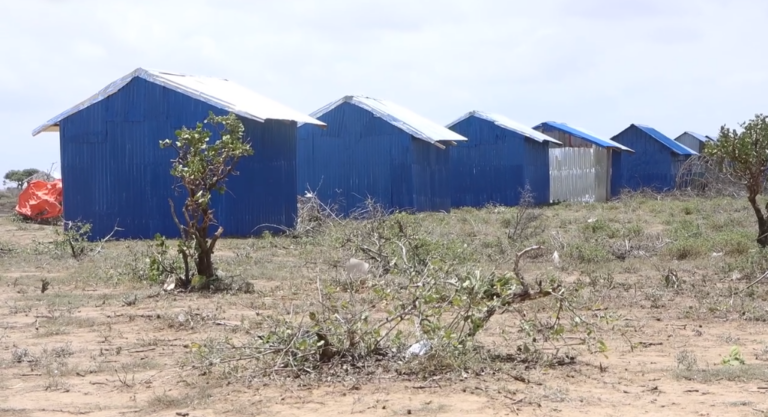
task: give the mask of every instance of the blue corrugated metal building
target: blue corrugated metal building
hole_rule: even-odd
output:
[[[67,220],[92,223],[91,239],[104,239],[116,226],[123,229],[115,233],[114,238],[151,238],[157,233],[167,237],[179,237],[179,232],[172,219],[168,199],[172,198],[179,214],[184,195],[174,191],[175,178],[170,175],[171,159],[176,155],[172,149],[160,149],[158,141],[175,138],[175,131],[183,126],[192,128],[208,116],[209,110],[222,116],[231,111],[239,115],[245,127],[245,138],[251,141],[254,154],[241,160],[236,168],[240,175],[230,177],[226,183],[228,190],[224,195],[215,195],[212,205],[216,219],[224,228],[224,236],[248,236],[278,227],[294,226],[297,208],[296,169],[296,134],[298,122],[323,123],[258,95],[245,88],[223,79],[194,77],[139,68],[109,85],[90,98],[50,120],[33,131],[33,135],[46,131],[59,132],[64,216]],[[266,228],[254,229],[263,224],[273,225]]]
[[[347,215],[359,208],[369,197],[387,209],[410,211],[450,211],[449,151],[456,142],[465,141],[465,138],[392,102],[361,96],[346,96],[309,114],[328,125],[326,130],[307,124],[300,124],[298,132],[298,187],[301,192],[313,191],[322,202],[334,205],[340,214]]]
[[[536,125],[533,129],[541,132],[559,141],[563,147],[595,147],[602,148],[607,150],[610,169],[606,173],[608,178],[605,179],[605,184],[608,184],[608,198],[619,195],[622,184],[623,186],[621,165],[622,157],[622,153],[628,152],[630,153],[634,152],[632,149],[614,141],[602,138],[581,128],[577,128],[568,124],[560,122],[548,121]]]
[[[468,141],[459,144],[451,150],[451,168],[452,202],[453,207],[482,207],[491,203],[514,207],[519,204],[522,190],[528,185],[533,195],[534,204],[548,204],[550,196],[549,159],[549,145],[553,143],[560,145],[558,141],[504,116],[480,111],[471,111],[448,125],[448,128],[466,137]]]
[[[648,188],[660,192],[674,189],[679,171],[686,160],[697,153],[649,126],[634,123],[610,139],[633,149],[636,153],[623,155],[622,162],[622,187],[635,191],[644,188]]]

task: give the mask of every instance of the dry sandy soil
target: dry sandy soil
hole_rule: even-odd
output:
[[[255,416],[420,415],[439,416],[514,415],[605,416],[666,415],[703,416],[755,416],[768,414],[768,336],[766,332],[768,281],[754,283],[768,267],[768,259],[753,243],[753,216],[742,200],[644,197],[638,196],[603,205],[562,205],[542,209],[545,229],[539,237],[548,254],[526,262],[525,268],[532,274],[557,277],[567,288],[576,288],[571,304],[575,315],[593,322],[608,351],[589,350],[576,335],[541,345],[542,352],[570,351],[576,360],[561,365],[544,361],[525,366],[486,357],[459,363],[441,373],[399,372],[397,363],[374,371],[323,376],[322,366],[312,377],[284,378],[269,369],[269,360],[238,361],[238,367],[200,362],[198,345],[223,340],[242,345],[265,331],[266,314],[305,315],[317,293],[317,280],[338,272],[329,266],[317,266],[320,259],[343,261],[344,254],[325,240],[278,238],[224,241],[215,257],[223,271],[255,285],[253,293],[165,293],[145,279],[148,242],[111,242],[89,245],[87,256],[74,260],[53,227],[25,224],[0,216],[0,357],[0,416]],[[489,208],[419,216],[436,239],[457,239],[489,260],[515,209]],[[520,333],[519,314],[510,313],[493,318],[480,339],[487,351],[511,352],[526,336]],[[520,306],[521,310],[554,313],[555,300],[548,298]],[[550,254],[558,249],[561,265],[555,265]],[[633,249],[617,255],[622,244]],[[43,281],[50,285],[41,293]]]

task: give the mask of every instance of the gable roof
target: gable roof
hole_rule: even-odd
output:
[[[541,143],[545,142],[549,142],[561,145],[562,143],[546,135],[531,128],[506,117],[502,115],[473,110],[447,125],[448,129],[449,128],[466,119],[473,116],[489,121],[501,127],[514,132]]]
[[[573,127],[565,123],[551,121],[547,121],[536,126],[532,129],[537,129],[543,127],[544,125],[549,126],[555,129],[560,130],[598,146],[606,148],[612,148],[630,152],[634,152],[632,149],[608,139],[603,139],[598,137],[592,133],[580,128]]]
[[[89,106],[102,100],[118,91],[134,78],[140,78],[194,98],[246,118],[262,122],[269,119],[278,120],[287,120],[308,123],[325,126],[325,124],[304,114],[256,93],[249,89],[226,79],[194,76],[148,69],[139,68],[111,83],[92,96],[56,116],[32,131],[33,137],[42,132],[53,132],[58,131],[58,125],[61,120]]]
[[[686,134],[690,135],[698,140],[703,143],[712,141],[716,140],[709,136],[702,135],[698,133],[690,131],[686,131],[680,135],[676,139],[676,140]]]
[[[657,130],[649,126],[640,124],[633,124],[638,128],[658,141],[667,147],[674,152],[680,155],[698,155],[698,153],[677,142],[663,134]]]
[[[398,128],[415,137],[436,145],[443,148],[438,142],[442,141],[459,142],[468,139],[410,110],[389,101],[363,96],[353,95],[347,95],[311,113],[310,116],[317,118],[344,103],[351,103],[372,113]]]

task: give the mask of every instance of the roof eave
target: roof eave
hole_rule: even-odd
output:
[[[40,134],[41,133],[55,132],[59,132],[60,131],[59,124],[57,123],[53,124],[49,123],[47,123],[40,126],[39,126],[32,131],[32,136],[34,137]]]
[[[548,142],[553,143],[557,145],[563,145],[563,143],[553,138],[549,138],[551,139],[546,140]],[[538,139],[534,138],[529,138],[538,141],[541,143],[544,143],[546,141],[544,140],[540,141]]]

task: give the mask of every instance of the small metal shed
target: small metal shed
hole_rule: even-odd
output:
[[[303,191],[312,192],[325,203],[335,206],[340,214],[347,215],[358,209],[370,198],[387,209],[410,211],[451,211],[449,157],[451,149],[456,143],[466,141],[464,137],[410,110],[390,101],[363,96],[348,95],[321,108],[310,114],[327,125],[327,130],[308,124],[300,124],[298,132],[298,188]]]
[[[247,236],[294,225],[297,209],[296,168],[296,138],[298,121],[324,127],[322,122],[264,97],[232,81],[139,68],[107,85],[95,94],[33,130],[33,136],[43,132],[59,132],[64,215],[67,220],[78,220],[92,224],[91,239],[100,239],[110,234],[115,226],[121,228],[112,236],[116,238],[152,238],[156,233],[172,238],[180,235],[171,215],[168,198],[173,199],[178,210],[183,203],[183,196],[174,192],[175,179],[170,173],[173,150],[158,147],[161,140],[175,138],[175,131],[184,126],[192,128],[207,117],[210,111],[222,115],[232,112],[240,116],[245,128],[245,135],[252,143],[254,155],[243,159],[237,166],[238,175],[227,180],[228,193],[214,196],[212,204],[217,219],[224,227],[226,236]]]

